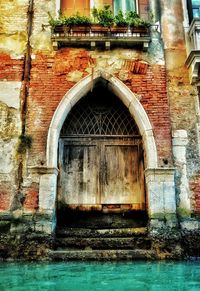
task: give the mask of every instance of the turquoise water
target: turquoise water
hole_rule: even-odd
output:
[[[78,290],[82,291],[89,290],[93,291],[97,290],[110,291],[149,290],[177,290],[175,291],[184,290],[192,291],[195,290],[200,290],[200,262],[196,261],[192,262],[141,262],[115,263],[75,262],[47,263],[0,263],[0,290],[35,290],[33,291],[42,290]]]

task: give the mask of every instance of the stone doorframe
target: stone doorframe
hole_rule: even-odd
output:
[[[40,176],[39,195],[39,212],[44,215],[49,214],[52,218],[55,211],[55,204],[57,192],[57,176],[58,172],[57,167],[58,142],[60,134],[60,131],[67,116],[70,111],[75,104],[92,89],[95,83],[101,78],[107,81],[108,89],[114,93],[124,104],[129,110],[139,129],[143,142],[145,165],[146,188],[148,199],[148,214],[150,218],[162,219],[176,214],[175,190],[174,181],[174,169],[164,168],[158,168],[157,150],[152,127],[148,117],[142,105],[138,100],[136,95],[121,81],[112,75],[99,71],[94,72],[81,80],[68,91],[59,104],[54,114],[49,128],[47,142],[47,166]],[[52,222],[51,229],[55,228],[55,223]]]

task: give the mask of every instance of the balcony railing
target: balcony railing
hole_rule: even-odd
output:
[[[150,29],[142,27],[143,28],[139,28],[130,29],[121,27],[121,28],[114,27],[109,29],[105,27],[97,28],[99,27],[78,27],[70,28],[66,26],[57,27],[52,30],[52,39],[54,48],[57,49],[58,47],[69,46],[89,46],[92,50],[96,47],[102,46],[106,49],[110,49],[111,46],[120,47],[138,46],[142,47],[142,49],[146,51],[148,49],[150,40]]]
[[[193,83],[197,82],[200,78],[199,72],[200,62],[200,18],[195,18],[193,19],[188,32],[189,36],[189,53],[186,61],[186,65],[190,70],[190,79],[191,83]]]

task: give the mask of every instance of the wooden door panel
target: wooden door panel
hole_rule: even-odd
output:
[[[138,146],[130,145],[105,145],[102,164],[101,185],[101,204],[144,204],[144,194],[143,185],[140,180],[139,166],[138,151]]]
[[[98,175],[98,156],[97,147],[94,145],[64,145],[63,157],[62,182],[62,200],[67,204],[78,204],[76,205],[85,204],[96,204],[98,197],[99,182]]]
[[[58,199],[59,203],[66,205],[86,205],[115,204],[131,204],[133,209],[144,209],[145,205],[143,161],[143,154],[140,140],[127,138],[120,139],[92,138],[84,138],[80,139],[67,139],[60,142],[59,151],[60,168],[59,189],[59,195]]]

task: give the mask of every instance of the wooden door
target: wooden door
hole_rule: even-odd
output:
[[[138,146],[130,143],[120,144],[117,141],[113,144],[106,143],[103,145],[102,156],[103,170],[101,174],[101,204],[137,204],[144,203],[143,196],[143,183],[140,179],[139,168],[140,168],[139,161]]]
[[[62,203],[69,205],[81,205],[85,204],[94,205],[100,202],[98,201],[99,185],[99,176],[98,167],[99,163],[98,146],[96,143],[91,143],[71,141],[68,141],[64,143],[60,143],[61,154],[60,155],[60,177],[61,197]]]
[[[133,209],[144,209],[145,202],[144,191],[143,168],[143,161],[140,157],[141,144],[141,140],[137,140],[113,138],[108,139],[104,138],[79,138],[75,139],[65,139],[61,140],[60,145],[60,199],[62,203],[71,206],[79,205],[97,206],[115,204],[131,204]]]

